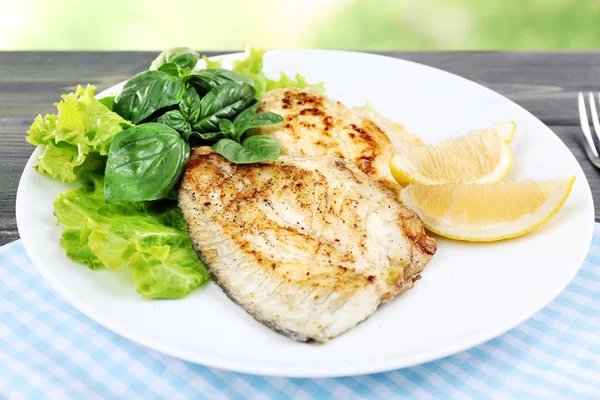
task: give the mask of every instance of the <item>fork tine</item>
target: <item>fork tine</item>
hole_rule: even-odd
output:
[[[591,113],[591,117],[596,137],[597,137],[599,142],[600,142],[600,123],[597,112],[596,105],[593,93],[590,92],[589,95]]]
[[[586,139],[588,145],[591,151],[595,157],[599,157],[598,152],[594,143],[590,129],[584,98],[582,93],[580,92],[578,96],[578,105],[580,120],[581,128]]]

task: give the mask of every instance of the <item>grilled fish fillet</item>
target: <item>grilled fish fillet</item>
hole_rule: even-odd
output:
[[[277,161],[245,165],[234,165],[206,146],[193,150],[180,185],[179,206],[185,218],[193,245],[213,277],[231,299],[240,305],[257,320],[295,340],[324,342],[343,333],[371,315],[380,304],[411,288],[436,250],[435,240],[427,236],[420,218],[397,201],[394,192],[370,178],[352,164],[331,155],[299,157],[283,156]]]
[[[363,172],[393,189],[400,188],[390,172],[389,161],[394,152],[413,148],[422,144],[420,139],[407,131],[401,124],[395,123],[379,115],[375,111],[356,108],[350,110],[340,102],[334,102],[319,94],[317,90],[309,88],[303,89],[286,88],[269,91],[260,98],[258,112],[272,111],[284,117],[283,123],[258,128],[257,134],[275,136],[281,140],[281,154],[297,156],[331,154],[356,164]]]

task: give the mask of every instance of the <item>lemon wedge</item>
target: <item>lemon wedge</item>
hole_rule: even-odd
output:
[[[459,240],[474,241],[494,241],[522,235],[546,223],[563,205],[570,193],[575,180],[574,176],[545,181],[529,180],[518,182],[501,182],[485,184],[447,184],[430,186],[418,184],[411,185],[401,190],[400,197],[403,203],[417,213],[428,229],[443,236]]]
[[[390,160],[390,166],[392,174],[399,184],[403,186],[413,183],[429,184],[460,183],[481,183],[496,182],[502,180],[508,173],[512,164],[512,153],[508,145],[514,136],[516,125],[512,123],[501,123],[493,126],[489,129],[472,132],[457,138],[447,139],[436,145],[423,145],[402,153],[395,153]]]

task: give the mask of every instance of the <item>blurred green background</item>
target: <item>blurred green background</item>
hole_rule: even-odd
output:
[[[33,50],[157,50],[177,46],[187,46],[203,50],[238,49],[245,44],[267,48],[324,48],[389,50],[394,49],[575,49],[600,48],[600,0],[289,0],[225,0],[221,1],[112,0],[89,1],[83,0],[0,0],[0,49]]]

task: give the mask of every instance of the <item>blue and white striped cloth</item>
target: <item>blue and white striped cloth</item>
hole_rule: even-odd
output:
[[[107,330],[73,308],[54,293],[43,280],[29,260],[19,240],[0,248],[0,399],[188,399],[249,398],[253,399],[286,398],[302,399],[315,398],[420,398],[508,398],[528,399],[533,398],[600,399],[600,225],[596,225],[593,243],[582,269],[567,288],[551,304],[527,321],[511,331],[482,345],[450,357],[411,368],[365,376],[331,379],[286,379],[239,374],[188,363],[144,348]]]

